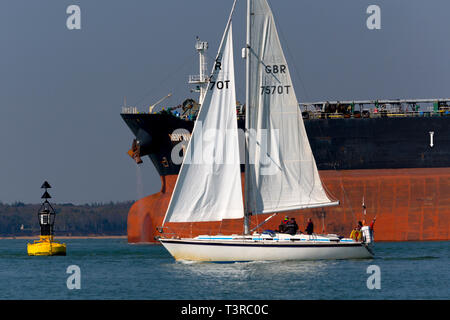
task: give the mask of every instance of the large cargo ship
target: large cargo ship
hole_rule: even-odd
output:
[[[324,209],[310,209],[285,213],[297,220],[301,228],[305,226],[308,218],[312,218],[317,233],[349,234],[358,221],[376,218],[375,235],[377,241],[402,241],[449,240],[450,222],[450,99],[433,98],[357,101],[329,101],[299,104],[310,143],[323,184],[329,193],[340,201],[340,206]],[[144,156],[148,156],[161,177],[161,191],[134,202],[128,214],[128,241],[133,243],[140,242],[155,242],[159,234],[158,229],[165,215],[202,98],[208,87],[205,59],[206,42],[197,40],[196,46],[200,59],[200,75],[190,77],[189,82],[196,85],[200,94],[199,102],[189,99],[177,106],[147,113],[137,112],[136,108],[124,107],[121,116],[135,136],[129,154],[139,164]],[[199,234],[242,233],[242,220],[225,220],[220,222],[174,223],[165,225],[174,235],[191,237]],[[245,105],[237,105],[238,127],[244,129]],[[263,229],[276,229],[285,214],[264,224]],[[251,227],[258,226],[268,215],[251,216]],[[239,145],[244,146],[244,134],[243,129]],[[362,202],[367,210],[361,210]]]

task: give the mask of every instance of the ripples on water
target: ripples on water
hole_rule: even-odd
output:
[[[30,240],[0,240],[1,249],[0,254],[0,299],[225,299],[398,299],[446,299],[450,298],[449,283],[449,242],[428,242],[376,243],[376,259],[333,261],[318,261],[254,262],[221,264],[207,263],[175,262],[163,247],[154,245],[130,245],[123,239],[73,239],[64,241],[68,248],[66,257],[27,257],[26,244]],[[66,268],[73,263],[81,268],[81,290],[68,290],[66,286]],[[369,290],[366,285],[369,265],[378,265],[381,270],[381,290]]]

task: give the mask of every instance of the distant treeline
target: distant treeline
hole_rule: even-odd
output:
[[[62,204],[51,204],[56,211],[55,230],[55,236],[61,235],[74,236],[103,235],[127,235],[127,214],[133,202],[129,202],[109,203],[97,203],[81,205],[74,205],[70,203]],[[25,204],[21,202],[17,202],[12,204],[4,204],[0,202],[0,236],[27,236],[38,235],[40,231],[37,214],[41,204]]]

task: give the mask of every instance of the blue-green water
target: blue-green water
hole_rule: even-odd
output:
[[[28,257],[26,251],[27,240],[0,240],[0,299],[200,299],[272,299],[277,300],[296,299],[450,299],[450,242],[413,242],[377,243],[375,248],[376,258],[367,260],[326,261],[306,262],[296,261],[219,264],[205,263],[176,263],[161,245],[130,245],[123,239],[73,239],[64,241],[67,245],[67,256],[41,257]],[[69,275],[66,271],[69,265],[77,265],[80,269],[81,289],[68,290],[66,282]],[[367,279],[372,275],[367,273],[369,265],[377,265],[380,269],[380,289],[367,289]]]

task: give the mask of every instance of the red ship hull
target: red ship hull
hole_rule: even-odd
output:
[[[377,169],[332,171],[324,170],[319,172],[325,188],[342,203],[334,208],[302,210],[281,214],[262,226],[259,231],[267,229],[277,229],[281,220],[286,214],[296,218],[301,230],[305,228],[307,219],[312,217],[316,233],[333,233],[348,236],[358,220],[366,219],[368,223],[376,216],[375,241],[414,241],[449,240],[450,222],[450,168],[418,168],[416,169]],[[131,208],[128,215],[128,239],[129,243],[156,242],[155,236],[161,235],[157,230],[162,224],[176,180],[177,175],[161,176],[162,184],[162,191],[136,201]],[[221,222],[175,223],[166,224],[165,231],[181,237],[191,237],[201,234],[221,234],[242,233],[244,224],[240,218]],[[270,215],[251,216],[251,227],[255,226]],[[366,217],[363,216],[361,207],[363,195],[367,209]]]

